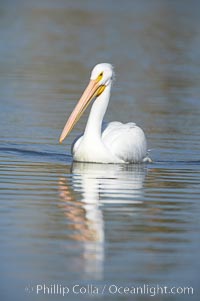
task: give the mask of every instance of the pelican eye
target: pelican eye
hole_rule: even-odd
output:
[[[98,75],[97,80],[100,81],[101,80],[103,76],[103,72],[102,72]]]

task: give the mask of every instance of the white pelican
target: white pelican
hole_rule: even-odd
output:
[[[112,122],[107,124],[106,127],[102,126],[103,122],[103,118],[109,102],[112,83],[114,73],[112,65],[105,63],[95,65],[91,73],[90,81],[79,101],[71,114],[63,130],[59,141],[62,142],[71,131],[89,104],[94,99],[84,133],[73,142],[72,151],[74,161],[100,163],[138,163],[148,161],[147,152],[147,145],[145,136],[143,130],[134,123],[131,122],[126,124],[118,122]]]

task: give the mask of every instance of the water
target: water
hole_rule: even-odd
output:
[[[0,138],[1,242],[1,300],[55,300],[59,299],[78,300],[151,300],[150,294],[136,295],[109,292],[109,287],[113,285],[120,287],[146,286],[193,287],[194,295],[181,294],[155,295],[154,300],[199,300],[200,207],[199,203],[200,187],[200,117],[199,87],[200,77],[200,9],[198,1],[122,1],[80,1],[48,0],[22,1],[2,1],[0,5],[0,123],[1,133]],[[70,149],[72,141],[84,129],[87,113],[81,120],[63,145],[58,145],[58,139],[66,120],[88,81],[90,69],[98,62],[109,62],[115,65],[116,78],[106,120],[134,121],[143,128],[147,136],[152,164],[124,166],[120,165],[72,164]],[[36,293],[36,285],[50,286],[54,284],[68,286],[70,291],[68,295]],[[76,294],[72,289],[74,285],[86,286],[92,284],[99,288],[98,298],[92,297],[90,292]],[[99,293],[106,284],[104,294]]]

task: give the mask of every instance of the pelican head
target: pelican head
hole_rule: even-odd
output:
[[[91,73],[91,75],[90,80],[94,80],[98,79],[99,85],[104,85],[106,86],[112,81],[114,73],[113,66],[111,64],[107,63],[100,63],[102,64],[97,64],[93,69]]]
[[[90,81],[87,87],[83,93],[79,101],[70,116],[63,130],[59,140],[60,142],[61,143],[71,131],[82,115],[86,109],[93,99],[95,99],[102,94],[107,86],[111,84],[113,77],[114,73],[112,65],[107,63],[102,63],[96,65],[91,72]]]

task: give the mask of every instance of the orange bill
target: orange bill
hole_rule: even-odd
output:
[[[90,81],[87,87],[81,97],[79,101],[74,109],[66,123],[66,124],[61,134],[59,141],[61,143],[71,131],[82,115],[86,109],[87,107],[94,98],[98,96],[104,91],[105,87],[104,85],[99,85],[99,80],[97,79],[95,80],[90,80]]]

